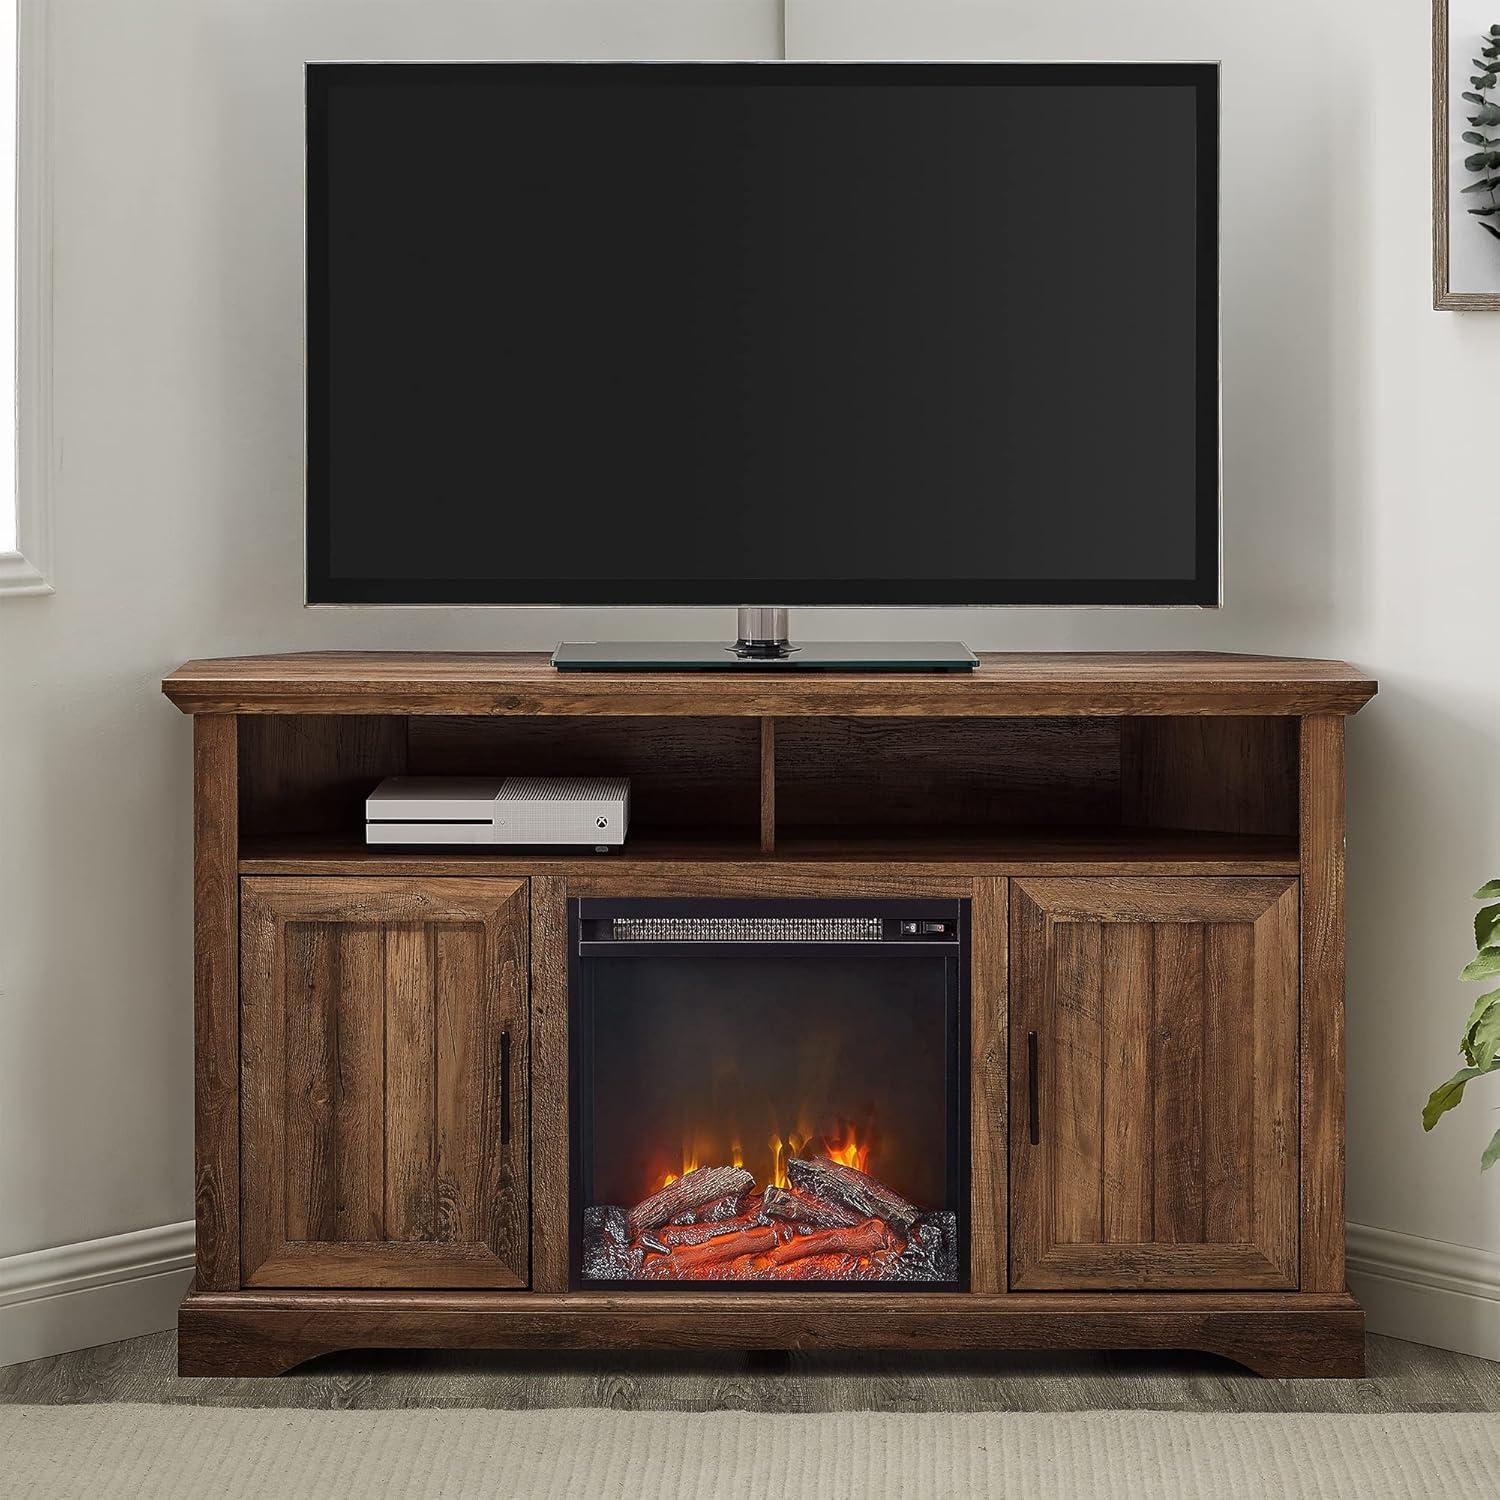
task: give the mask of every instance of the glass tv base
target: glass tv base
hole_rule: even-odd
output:
[[[563,642],[552,655],[554,668],[564,671],[659,671],[948,672],[973,671],[978,659],[960,642],[855,642],[794,644],[791,639],[789,611],[785,606],[759,605],[738,608],[738,637],[733,644],[714,642]]]
[[[782,647],[776,654],[764,654],[725,642],[562,642],[553,653],[552,665],[560,671],[728,672],[962,672],[976,669],[976,655],[960,642],[816,642]]]

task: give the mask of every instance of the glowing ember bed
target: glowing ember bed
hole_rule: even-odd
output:
[[[577,1287],[677,1285],[966,1288],[968,1255],[965,1195],[967,903],[956,901],[850,902],[583,900],[572,903],[573,1277]]]

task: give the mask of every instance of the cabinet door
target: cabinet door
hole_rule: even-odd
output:
[[[317,1287],[520,1287],[528,1284],[529,1212],[527,1157],[528,907],[524,880],[264,879],[242,881],[242,1272],[245,1285]]]
[[[1011,1042],[1012,1286],[1019,1289],[1207,1289],[1294,1288],[1297,1283],[1298,1119],[1298,895],[1295,880],[1101,878],[1013,881]]]

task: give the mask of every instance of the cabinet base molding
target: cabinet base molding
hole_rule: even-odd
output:
[[[613,1294],[308,1292],[190,1292],[179,1313],[179,1373],[188,1377],[273,1376],[319,1355],[355,1348],[632,1349],[880,1349],[884,1350],[1113,1349],[1191,1350],[1221,1355],[1268,1377],[1360,1377],[1364,1372],[1364,1312],[1349,1294],[822,1294]]]

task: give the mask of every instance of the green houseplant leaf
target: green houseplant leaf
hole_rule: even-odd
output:
[[[1483,950],[1461,970],[1460,978],[1464,980],[1477,980],[1500,974],[1500,947],[1490,947]]]
[[[1441,1116],[1458,1105],[1462,1100],[1466,1083],[1490,1070],[1485,1068],[1471,1066],[1461,1069],[1448,1080],[1432,1092],[1422,1113],[1424,1131],[1431,1131]]]
[[[1482,1068],[1494,1069],[1500,1049],[1500,1003],[1490,1007],[1471,1029],[1469,1045],[1464,1053],[1470,1065]]]
[[[1482,908],[1475,916],[1474,926],[1476,951],[1500,944],[1500,902]]]
[[[1477,1064],[1481,1059],[1475,1057],[1475,1044],[1478,1039],[1479,1027],[1489,1012],[1500,1005],[1500,990],[1492,990],[1486,995],[1481,995],[1469,1015],[1469,1020],[1464,1027],[1464,1036],[1457,1049],[1473,1064]]]
[[[1481,1170],[1486,1170],[1500,1158],[1500,1129],[1498,1129],[1492,1137],[1481,1158]]]
[[[1473,1003],[1458,1046],[1466,1064],[1430,1094],[1422,1113],[1423,1130],[1431,1131],[1442,1115],[1461,1104],[1467,1084],[1477,1077],[1500,1071],[1500,987],[1480,995]],[[1474,980],[1500,974],[1500,878],[1485,882],[1473,895],[1476,900],[1487,903],[1475,914],[1474,927],[1477,955],[1463,968],[1461,979]],[[1496,1131],[1482,1155],[1481,1170],[1486,1170],[1500,1160],[1500,1130]],[[1500,241],[1500,228],[1480,220],[1481,226]],[[1469,212],[1500,215],[1500,202],[1486,208]]]
[[[1500,1004],[1500,988],[1481,995],[1475,1002],[1464,1030],[1459,1050],[1472,1065],[1477,1059],[1472,1055],[1479,1027],[1488,1012]]]

